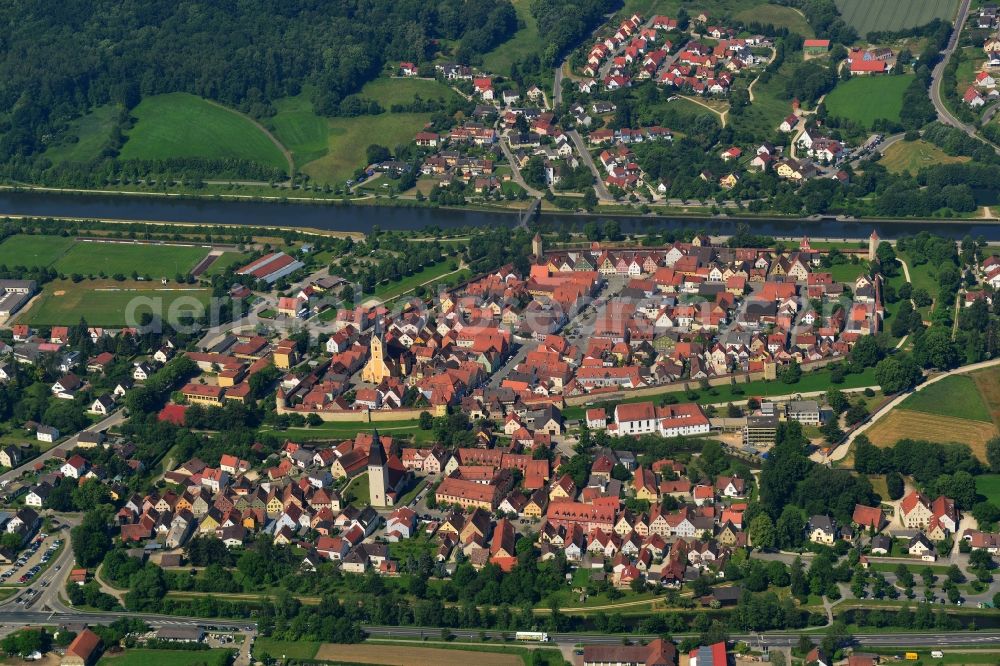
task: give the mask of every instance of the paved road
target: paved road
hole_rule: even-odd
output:
[[[36,463],[45,461],[53,457],[57,449],[69,450],[75,447],[79,439],[79,433],[54,446],[45,452],[21,465],[1,475],[0,482],[12,482],[23,473],[32,469]],[[118,409],[101,421],[88,428],[86,432],[104,431],[121,423],[126,418],[122,409]]]
[[[892,400],[886,403],[863,424],[851,433],[845,442],[831,452],[826,460],[838,460],[843,458],[847,453],[850,446],[858,436],[867,430],[884,416],[906,399],[910,395],[938,382],[949,376],[967,373],[994,366],[1000,365],[1000,358],[963,366],[936,375],[916,387],[911,391],[899,394]]]
[[[958,10],[954,29],[946,47],[942,52],[943,57],[933,69],[930,90],[930,98],[937,112],[940,121],[962,130],[968,135],[978,139],[983,140],[976,132],[975,126],[963,122],[954,116],[944,103],[941,93],[941,89],[944,71],[957,46],[962,30],[966,22],[969,12],[971,0],[962,0]]]
[[[603,178],[594,161],[582,138],[576,130],[571,130],[566,133],[573,142],[583,161],[590,169],[595,178],[594,188],[600,200],[613,201],[614,199],[603,182]]]
[[[564,63],[560,63],[554,70],[553,99],[553,107],[556,107],[560,105],[562,101],[562,92],[563,66]]]
[[[521,174],[520,169],[505,138],[501,138],[499,142],[501,149],[511,168],[513,178],[515,182],[527,191],[530,196],[537,198],[542,198],[544,193],[527,184]]]

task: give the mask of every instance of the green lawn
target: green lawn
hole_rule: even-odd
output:
[[[855,264],[848,262],[846,263],[833,265],[828,269],[823,270],[830,272],[834,280],[838,282],[848,283],[852,283],[852,289],[854,280],[863,272],[867,269],[867,262]]]
[[[420,429],[415,420],[400,420],[375,423],[359,422],[329,422],[313,427],[292,427],[282,431],[278,431],[278,436],[285,436],[296,441],[325,440],[337,440],[352,439],[360,432],[370,432],[377,427],[380,433],[392,436],[412,436],[416,445],[429,444],[433,441],[433,431]]]
[[[98,275],[102,271],[109,276],[118,273],[129,275],[134,271],[138,271],[140,275],[148,275],[155,280],[164,277],[172,278],[179,273],[186,275],[200,261],[208,254],[208,248],[201,246],[186,246],[90,242],[77,242],[55,262],[54,268],[64,274]]]
[[[359,93],[360,97],[374,99],[388,111],[392,104],[404,104],[412,102],[417,96],[424,100],[439,99],[450,100],[458,97],[457,93],[445,84],[435,80],[411,78],[379,78],[365,84]]]
[[[351,118],[333,118],[328,121],[327,153],[302,167],[301,171],[311,177],[313,181],[321,184],[340,185],[353,177],[355,170],[366,166],[365,153],[367,146],[376,143],[391,148],[412,141],[415,134],[423,128],[430,119],[430,113],[384,113],[376,116],[363,116]]]
[[[900,408],[926,413],[967,419],[992,423],[991,415],[979,392],[973,379],[965,375],[953,375],[935,383],[920,391],[914,393],[901,403]]]
[[[511,64],[516,60],[523,60],[525,56],[538,53],[544,42],[539,38],[537,22],[531,13],[529,0],[511,0],[521,26],[512,38],[500,45],[495,50],[483,55],[483,68],[489,71],[504,75],[509,75]]]
[[[44,156],[55,164],[67,162],[86,163],[98,158],[110,140],[120,109],[117,105],[109,104],[97,107],[87,114],[71,122],[68,134],[76,138],[75,142],[67,142],[51,146],[44,152]]]
[[[913,75],[855,77],[845,82],[840,82],[836,87],[825,99],[825,105],[830,115],[849,119],[871,129],[874,120],[883,119],[898,121],[902,107],[904,91],[914,79]]]
[[[179,157],[222,159],[231,158],[248,160],[285,171],[287,163],[280,149],[245,116],[187,93],[171,93],[145,98],[131,113],[138,120],[128,134],[128,139],[121,151],[121,160],[140,159],[152,160]]]
[[[811,372],[805,371],[797,384],[786,384],[779,381],[768,381],[760,380],[747,383],[738,378],[736,386],[742,393],[733,393],[731,385],[713,387],[714,394],[710,391],[698,391],[699,395],[695,402],[702,404],[709,404],[746,401],[749,397],[773,397],[818,391],[824,391],[830,388],[847,389],[876,385],[873,368],[868,368],[863,373],[846,375],[843,383],[835,385],[830,382],[830,372],[824,369]],[[663,388],[663,392],[653,395],[634,396],[623,399],[609,399],[608,402],[616,404],[649,401],[657,401],[668,395],[674,396],[681,402],[689,402],[683,390],[673,384]],[[582,419],[588,406],[570,406],[562,411],[565,419]],[[697,391],[697,382],[691,382],[690,387]],[[597,398],[594,402],[599,402],[602,398]]]
[[[211,289],[189,287],[175,284],[160,290],[158,282],[155,288],[149,283],[96,281],[92,282],[87,280],[75,284],[70,281],[57,280],[46,285],[41,295],[31,308],[18,315],[18,322],[36,325],[75,325],[84,317],[90,325],[112,327],[139,324],[141,315],[146,312],[155,312],[172,321],[186,314],[202,314],[211,296]]]
[[[389,300],[406,293],[418,286],[429,281],[435,280],[455,270],[450,260],[442,260],[432,266],[424,268],[410,276],[405,277],[400,281],[383,283],[376,286],[374,295],[383,300]]]
[[[425,532],[420,531],[412,538],[389,544],[389,549],[390,557],[400,562],[404,562],[411,558],[415,561],[419,559],[420,555],[425,552],[429,555],[433,556],[440,544],[427,537]]]
[[[313,659],[321,644],[316,641],[281,641],[265,637],[259,637],[256,641],[254,647],[254,655],[259,658],[261,654],[266,653],[277,659],[284,657],[294,659]]]
[[[279,99],[274,104],[278,112],[268,122],[269,129],[292,153],[296,168],[299,169],[304,165],[327,154],[327,143],[328,129],[327,120],[315,114],[307,93],[303,92],[299,96]]]
[[[994,504],[1000,506],[1000,474],[988,474],[984,475],[980,475],[975,478],[977,492],[985,497]]]
[[[739,115],[730,116],[729,120],[734,128],[758,137],[775,137],[778,133],[778,127],[783,119],[792,112],[791,99],[786,98],[785,91],[793,72],[802,59],[801,53],[789,53],[785,61],[767,82],[759,81],[752,88],[754,99],[750,106],[743,109]],[[749,85],[749,80],[744,84],[744,76],[737,79],[737,85],[745,87]],[[787,143],[787,137],[781,141]]]
[[[47,267],[66,253],[74,245],[75,239],[68,237],[18,234],[10,237],[0,243],[0,264],[11,267],[20,265],[29,267],[42,266]]]
[[[222,666],[228,662],[229,649],[212,649],[200,651],[186,650],[144,649],[135,648],[126,650],[120,654],[103,656],[98,662],[101,666],[150,666],[154,664],[158,666],[194,666],[198,664],[202,664]],[[262,638],[257,642],[267,640]]]
[[[342,496],[345,503],[361,507],[368,505],[370,501],[369,479],[367,473],[363,472],[351,480],[342,492]]]

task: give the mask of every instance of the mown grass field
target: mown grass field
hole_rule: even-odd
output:
[[[280,149],[245,116],[188,93],[172,93],[145,98],[132,112],[137,121],[121,151],[120,159],[143,159],[152,160],[179,157],[209,158],[214,159],[228,158],[245,159],[282,170],[287,170],[287,163]]]
[[[308,98],[307,94],[303,93],[295,97],[284,98],[274,102],[277,112],[267,123],[268,128],[292,154],[296,168],[300,168],[305,164],[321,157],[327,153],[328,124],[326,120],[314,113],[312,103]]]
[[[375,643],[367,643],[347,645],[323,643],[316,654],[317,659],[337,662],[407,666],[411,664],[434,664],[438,666],[465,666],[472,660],[479,666],[521,666],[524,662],[519,655],[497,652],[479,651],[474,648],[464,649],[437,648],[404,645],[382,645]]]
[[[254,647],[255,656],[265,653],[276,659],[284,657],[291,659],[314,659],[320,646],[320,642],[306,641],[279,641],[264,636],[257,638]]]
[[[980,395],[986,406],[992,421],[997,428],[1000,429],[1000,368],[993,367],[972,373],[971,376],[977,387]]]
[[[899,120],[903,102],[903,93],[914,79],[913,75],[894,75],[877,77],[855,77],[845,82],[840,82],[825,99],[825,105],[830,115],[848,119],[870,128],[877,119]]]
[[[914,176],[924,167],[941,164],[959,163],[969,161],[970,158],[963,156],[950,156],[936,146],[923,140],[915,141],[899,141],[890,146],[879,161],[889,172],[898,173],[908,172]]]
[[[44,156],[56,164],[68,162],[86,163],[98,158],[111,136],[120,107],[112,104],[97,107],[87,114],[75,120],[70,123],[70,133],[79,140],[52,146],[45,151]]]
[[[108,275],[120,274],[130,275],[132,271],[138,271],[140,275],[148,275],[154,279],[165,277],[173,278],[177,273],[186,274],[202,259],[208,254],[208,249],[200,246],[182,246],[78,241],[53,264],[54,268],[67,275],[78,273],[84,275],[97,275],[102,271]]]
[[[327,154],[303,166],[301,170],[320,184],[342,185],[347,179],[351,179],[356,169],[366,166],[365,152],[368,145],[376,143],[391,148],[399,144],[412,141],[414,136],[430,120],[430,114],[418,113],[384,114],[351,118],[334,118],[328,120]]]
[[[992,423],[990,412],[982,397],[974,380],[969,375],[952,375],[911,395],[901,403],[900,408],[925,413]]]
[[[154,664],[158,666],[193,666],[197,664],[206,664],[210,666],[227,664],[228,649],[212,649],[200,651],[148,649],[135,648],[126,650],[118,654],[106,654],[97,662],[101,666],[150,666]]]
[[[215,260],[203,274],[206,278],[214,275],[223,273],[225,270],[234,265],[237,265],[246,260],[246,255],[239,252],[225,252]]]
[[[978,493],[984,496],[990,501],[999,506],[1000,506],[1000,474],[989,474],[976,476],[976,488]]]
[[[9,237],[0,244],[0,263],[9,267],[18,266],[34,267],[38,266],[47,267],[65,254],[76,242],[73,238],[67,237],[19,234]]]
[[[171,321],[190,314],[202,314],[204,305],[208,303],[211,293],[211,289],[184,287],[178,284],[176,288],[163,288],[158,283],[125,281],[120,283],[108,280],[85,281],[77,283],[67,280],[57,280],[46,285],[41,294],[29,309],[18,315],[17,322],[35,325],[72,325],[78,323],[82,317],[91,325],[113,327],[139,325],[142,313],[154,312]]]
[[[936,18],[951,20],[954,16],[958,0],[907,0],[903,3],[899,0],[834,0],[844,21],[856,29],[862,39],[869,32],[875,30],[896,30],[923,25]]]
[[[783,27],[806,38],[812,38],[815,34],[812,28],[800,12],[792,8],[769,4],[765,4],[745,9],[735,14],[734,19],[747,23],[755,22],[772,25],[779,28]]]
[[[529,0],[511,0],[519,20],[522,25],[513,37],[483,56],[483,65],[484,69],[500,74],[509,75],[511,64],[517,60],[522,60],[527,56],[539,52],[544,43],[539,36],[537,22],[531,13]]]
[[[997,427],[991,423],[895,408],[865,432],[874,445],[886,447],[891,446],[900,440],[905,438],[941,443],[960,443],[968,445],[974,454],[982,461],[986,461],[985,450],[986,442],[991,438],[997,436]]]
[[[423,100],[438,99],[450,100],[458,97],[457,93],[446,85],[436,80],[412,78],[379,78],[365,84],[359,93],[360,97],[373,99],[377,101],[387,110],[394,104],[403,104],[411,102],[418,96]]]

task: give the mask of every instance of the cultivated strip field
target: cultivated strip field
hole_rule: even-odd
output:
[[[942,443],[960,443],[968,445],[973,453],[981,460],[986,461],[985,451],[988,440],[998,435],[998,429],[994,424],[967,419],[928,414],[914,411],[896,408],[865,432],[873,444],[883,447],[888,447],[903,439],[911,439]]]
[[[995,426],[1000,430],[1000,368],[993,367],[972,374],[971,377],[977,386],[980,395],[986,407]]]
[[[481,666],[520,666],[524,663],[519,656],[508,654],[432,648],[389,645],[361,644],[332,644],[324,643],[320,648],[315,658],[321,661],[327,661],[368,664],[380,664],[390,666],[408,666],[414,664],[434,664],[438,666],[466,666],[471,663]]]
[[[834,0],[845,22],[854,27],[862,38],[870,31],[895,30],[925,25],[935,18],[950,20],[954,17],[958,0]]]

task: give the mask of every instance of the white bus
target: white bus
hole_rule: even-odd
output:
[[[548,634],[544,632],[532,632],[518,631],[515,635],[516,640],[520,641],[541,642],[549,642],[550,640]]]

